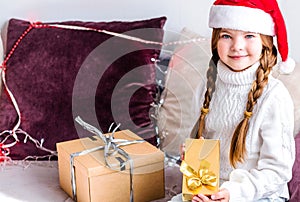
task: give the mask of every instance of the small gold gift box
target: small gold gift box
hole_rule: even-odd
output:
[[[201,193],[205,195],[210,195],[218,191],[219,187],[220,158],[220,145],[219,140],[207,139],[186,139],[185,144],[185,156],[182,162],[180,169],[183,174],[182,193],[182,200],[185,201],[191,200],[194,195]]]

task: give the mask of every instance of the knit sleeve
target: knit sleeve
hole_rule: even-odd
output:
[[[230,201],[254,201],[263,198],[284,196],[288,198],[287,187],[286,189],[287,183],[292,177],[292,168],[295,157],[295,144],[293,136],[294,120],[293,102],[289,94],[283,85],[279,85],[272,91],[267,94],[260,107],[262,120],[255,120],[260,124],[259,127],[258,134],[251,134],[255,136],[259,135],[260,144],[259,153],[256,165],[248,169],[236,169],[231,172],[229,181],[223,183],[222,188],[227,188],[230,193]],[[254,142],[249,143],[254,145]]]

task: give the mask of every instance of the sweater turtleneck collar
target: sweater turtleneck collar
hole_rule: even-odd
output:
[[[247,85],[252,84],[252,83],[256,78],[256,71],[260,63],[258,62],[255,63],[250,67],[245,70],[239,72],[235,72],[229,69],[223,62],[219,60],[218,65],[218,75],[219,77],[224,83],[238,85]]]

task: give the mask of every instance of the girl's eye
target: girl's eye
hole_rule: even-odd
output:
[[[250,34],[249,34],[245,36],[245,38],[250,39],[256,37],[254,35]]]
[[[222,33],[221,38],[226,39],[230,39],[231,37],[231,36],[227,34],[223,34]]]

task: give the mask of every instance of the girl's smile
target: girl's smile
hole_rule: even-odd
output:
[[[248,57],[246,56],[241,56],[237,55],[239,56],[228,56],[231,57],[233,59],[239,59],[244,57]]]

